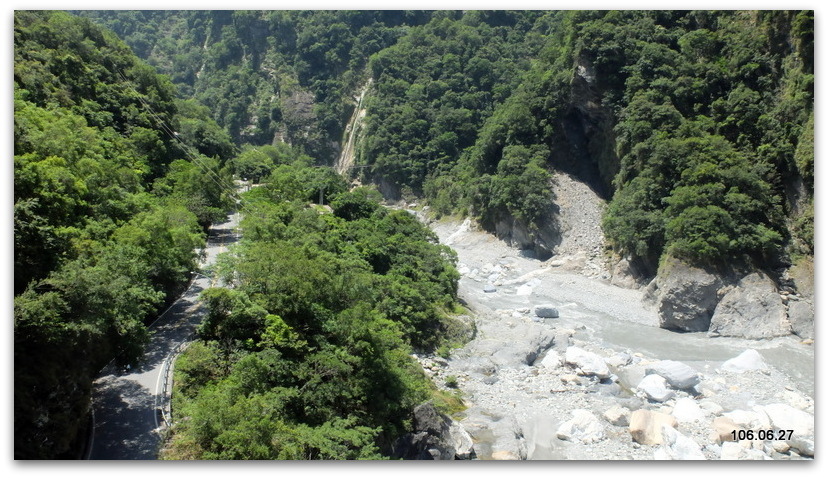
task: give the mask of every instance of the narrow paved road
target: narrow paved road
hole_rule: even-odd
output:
[[[167,402],[165,394],[167,377],[164,373],[168,360],[179,346],[192,335],[203,316],[203,310],[197,301],[200,293],[213,284],[214,280],[198,273],[186,292],[150,326],[152,336],[141,364],[127,371],[118,370],[111,364],[102,370],[101,374],[94,384],[93,397],[94,428],[90,444],[89,459],[112,460],[156,459],[162,437],[163,423],[160,407]],[[215,263],[216,256],[237,239],[234,232],[238,222],[238,213],[233,213],[226,222],[211,226],[206,248],[206,258],[203,266]]]

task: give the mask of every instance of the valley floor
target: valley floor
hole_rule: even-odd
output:
[[[713,420],[724,416],[747,428],[771,427],[772,410],[782,410],[805,421],[796,425],[813,442],[814,347],[792,336],[760,341],[730,338],[710,338],[704,333],[677,333],[658,328],[657,314],[641,305],[642,291],[611,285],[600,255],[601,238],[581,236],[577,244],[570,238],[579,231],[573,226],[564,235],[565,252],[545,261],[534,260],[478,228],[471,221],[445,220],[430,222],[441,241],[458,252],[460,278],[459,295],[476,315],[477,334],[474,340],[453,352],[449,360],[421,357],[421,362],[438,385],[456,381],[469,406],[461,423],[475,440],[479,459],[643,460],[666,458],[688,459],[695,455],[678,445],[642,445],[633,440],[626,422],[630,413],[638,409],[663,412],[678,419],[679,443],[695,442],[688,448],[707,459],[795,459],[801,455],[794,450],[809,446],[775,442],[721,442],[711,439]],[[681,362],[700,375],[700,383],[689,391],[671,390],[673,397],[661,402],[649,400],[636,388],[645,374],[645,369],[663,359]],[[562,360],[571,346],[594,353],[608,364],[612,377],[603,380]],[[560,430],[579,408],[588,411],[595,419],[590,437],[559,438]],[[723,363],[750,349],[757,350],[764,364],[740,373],[722,370]],[[535,306],[548,304],[557,308],[561,317],[542,319],[535,316]],[[563,220],[570,221],[583,212],[569,214],[562,208]],[[611,421],[604,415],[612,409],[610,416],[619,413],[628,417]],[[571,201],[581,208],[587,201]],[[573,426],[589,429],[588,423]]]

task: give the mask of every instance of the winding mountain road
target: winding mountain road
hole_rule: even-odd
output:
[[[205,289],[215,285],[215,279],[196,272],[189,287],[150,327],[151,339],[141,363],[128,370],[119,370],[113,363],[104,368],[93,386],[93,428],[87,458],[95,460],[123,460],[156,459],[163,437],[164,423],[163,410],[168,410],[169,392],[172,361],[182,345],[186,344],[203,318],[204,310],[198,301],[200,293]],[[238,213],[233,213],[225,222],[213,225],[210,229],[202,267],[215,263],[217,255],[226,250],[227,246],[237,240],[235,232],[239,219]]]

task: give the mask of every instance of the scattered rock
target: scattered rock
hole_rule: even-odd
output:
[[[778,453],[788,453],[791,448],[789,444],[785,441],[776,440],[771,442],[772,449]]]
[[[723,363],[721,369],[728,372],[741,373],[753,370],[763,370],[767,368],[767,366],[759,353],[753,349],[747,349],[738,356]]]
[[[639,444],[648,445],[659,445],[664,443],[662,427],[665,425],[675,428],[678,424],[675,418],[664,413],[647,410],[635,410],[630,417],[629,430],[633,440]]]
[[[605,438],[603,427],[597,417],[587,410],[583,409],[577,409],[572,411],[572,418],[560,425],[556,433],[557,437],[563,440],[587,444],[596,442]]]
[[[566,349],[565,358],[566,363],[577,367],[582,375],[594,375],[601,379],[610,378],[610,372],[606,364],[602,358],[596,354],[587,351],[575,346],[571,346]]]
[[[726,293],[716,307],[712,317],[708,334],[712,336],[727,336],[742,337],[750,339],[761,339],[789,335],[791,331],[791,325],[787,318],[785,307],[773,282],[768,276],[761,272],[754,272],[741,279],[736,286]]]
[[[685,364],[680,362],[669,360],[663,360],[645,367],[645,374],[656,374],[664,378],[673,388],[681,390],[689,389],[697,385],[700,381],[699,374]]]
[[[559,312],[557,308],[552,305],[540,305],[535,307],[535,315],[542,318],[559,318]]]
[[[497,291],[497,289],[494,285],[490,284],[488,284],[484,286],[483,291],[486,293],[493,293]]]
[[[755,408],[765,411],[774,430],[793,430],[791,438],[785,441],[802,455],[810,456],[814,456],[814,417],[806,412],[797,409],[785,404],[772,404]]]
[[[630,410],[625,407],[618,405],[614,405],[603,414],[604,418],[611,424],[615,426],[625,427],[629,425],[630,415]]]
[[[653,401],[660,402],[664,402],[675,396],[675,392],[666,388],[666,381],[663,377],[653,374],[645,376],[637,386],[638,390],[644,393],[647,398]]]
[[[664,445],[655,452],[655,459],[684,460],[705,460],[706,458],[703,453],[699,444],[695,442],[692,438],[687,437],[680,433],[672,427],[667,425],[662,425],[662,433]]]

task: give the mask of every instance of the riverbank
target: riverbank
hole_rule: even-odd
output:
[[[807,444],[726,440],[711,437],[717,424],[734,419],[733,429],[794,426],[773,422],[773,415],[780,409],[802,420],[796,425],[799,440],[813,439],[814,347],[793,336],[761,341],[727,338],[710,338],[703,334],[681,334],[657,328],[657,315],[641,304],[642,291],[612,286],[598,255],[577,249],[543,262],[531,258],[475,227],[471,221],[445,220],[429,224],[443,243],[452,247],[458,254],[461,277],[458,294],[477,315],[477,338],[454,352],[446,363],[434,367],[433,378],[437,384],[456,382],[470,406],[460,422],[475,440],[477,456],[484,459],[644,460],[665,457],[717,459],[795,459],[809,453]],[[649,369],[665,360],[675,361],[691,369],[699,381],[687,390],[666,386],[668,398],[654,401],[642,391],[640,383]],[[631,433],[629,420],[646,414],[661,413],[676,420],[672,448],[663,444],[644,444]],[[566,356],[579,349],[592,354],[607,366],[609,376],[601,378]],[[722,369],[724,364],[747,350],[757,350],[761,362],[739,373]],[[535,307],[544,304],[558,308],[559,318],[541,319],[534,315]],[[567,428],[592,430],[586,439],[567,433]],[[572,424],[573,413],[581,424]]]

